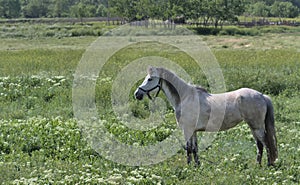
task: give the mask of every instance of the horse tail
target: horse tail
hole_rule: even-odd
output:
[[[277,141],[274,120],[274,109],[271,100],[268,96],[264,95],[265,100],[267,104],[267,110],[265,118],[265,142],[266,146],[269,151],[269,162],[268,160],[269,165],[274,165],[274,161],[278,158],[277,143]]]

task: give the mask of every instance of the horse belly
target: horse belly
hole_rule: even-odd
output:
[[[238,107],[238,103],[236,99],[236,94],[234,93],[226,93],[222,94],[216,94],[209,97],[209,103],[210,111],[208,114],[208,119],[206,125],[205,123],[205,128],[202,128],[202,130],[209,131],[221,131],[229,129],[235,126],[240,122],[243,120],[240,111]]]
[[[236,126],[236,125],[242,121],[243,121],[243,119],[241,115],[239,110],[235,108],[230,107],[229,109],[227,108],[225,113],[222,125],[220,129],[220,130],[224,131],[222,130],[227,130],[231,128]]]

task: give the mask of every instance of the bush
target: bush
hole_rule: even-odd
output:
[[[12,24],[7,23],[0,26],[0,38],[16,38],[21,37],[28,38],[33,39],[31,38],[50,37],[60,37],[60,38],[64,37],[93,36],[100,36],[107,30],[114,28],[114,26],[106,26],[105,23],[96,23],[78,24],[58,23],[51,25],[45,23],[37,24],[20,23]]]
[[[199,35],[217,35],[219,34],[221,30],[220,28],[206,27],[189,27],[187,28],[191,30],[195,33]]]
[[[260,35],[264,33],[290,33],[299,32],[300,30],[298,27],[282,26],[268,26],[254,27],[248,28],[244,27],[232,26],[224,26],[223,28],[205,27],[186,27],[191,30],[196,34],[201,35],[229,35],[233,36],[235,35],[252,36],[256,36]]]

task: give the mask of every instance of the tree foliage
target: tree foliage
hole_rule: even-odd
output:
[[[1,17],[11,18],[15,18],[20,16],[21,4],[19,0],[0,0],[0,17],[3,16]]]
[[[253,0],[253,3],[249,4],[247,7],[246,12],[248,15],[266,17],[272,16],[273,17],[278,17],[295,18],[295,17],[299,16],[300,10],[299,12],[300,5],[300,1],[298,0],[275,0],[261,1]]]
[[[298,16],[299,12],[299,9],[296,7],[290,2],[282,2],[276,1],[271,7],[271,11],[270,11],[273,16],[278,17],[287,17],[292,18]]]
[[[246,12],[247,15],[263,17],[268,17],[270,14],[270,8],[271,10],[270,6],[267,5],[266,2],[260,1],[258,2],[254,3],[256,4],[251,4],[248,8]]]
[[[0,18],[16,18],[20,17],[29,18],[52,17],[75,17],[79,18],[88,17],[99,17],[107,16],[114,17],[118,16],[130,21],[147,19],[149,18],[156,19],[169,20],[188,19],[203,23],[205,25],[209,22],[214,23],[215,26],[222,25],[223,22],[228,21],[232,22],[237,20],[237,16],[244,14],[249,15],[266,17],[270,16],[283,17],[295,17],[299,16],[300,0],[0,0]]]

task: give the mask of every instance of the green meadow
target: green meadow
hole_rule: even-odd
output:
[[[51,25],[39,24],[33,25],[20,23],[16,25],[0,24],[0,162],[0,184],[299,184],[300,180],[300,76],[300,32],[294,28],[288,31],[275,27],[276,31],[261,31],[251,34],[228,34],[226,29],[216,35],[199,35],[215,55],[223,73],[227,91],[245,87],[253,88],[270,96],[274,104],[279,156],[275,167],[267,167],[265,151],[262,166],[256,165],[256,145],[247,124],[243,123],[228,131],[219,133],[210,147],[199,152],[201,166],[186,165],[185,149],[181,149],[172,157],[156,165],[134,167],[121,165],[108,160],[94,151],[85,137],[74,115],[72,104],[72,91],[74,75],[76,68],[88,46],[107,31],[116,27],[98,23],[80,24],[59,24]],[[153,52],[160,56],[176,60],[190,75],[194,83],[210,90],[204,74],[184,55],[179,53],[171,57],[163,50],[167,48],[153,49],[148,53],[138,47],[133,46],[115,54],[104,67],[105,73],[99,75],[96,85],[96,103],[100,107],[99,114],[105,123],[106,129],[120,141],[124,143],[145,146],[165,140],[177,127],[173,112],[170,107],[166,113],[164,123],[148,131],[137,131],[124,126],[114,115],[111,105],[111,87],[115,78],[125,65],[117,59],[129,62],[141,56],[149,55]],[[130,96],[130,104],[137,117],[146,117],[149,113],[148,99],[138,103]],[[148,43],[149,48],[157,43]],[[198,133],[199,141],[202,133]],[[132,84],[133,88],[139,84]]]

